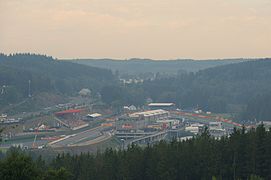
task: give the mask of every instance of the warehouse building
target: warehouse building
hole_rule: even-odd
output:
[[[148,104],[148,107],[152,110],[156,110],[160,109],[167,110],[175,110],[176,108],[174,103],[152,103]]]
[[[150,125],[156,123],[156,121],[169,119],[168,118],[169,116],[169,112],[161,109],[157,110],[155,110],[140,112],[138,112],[130,114],[127,116],[120,117],[116,124],[117,129],[126,129],[135,130],[147,128],[149,124]]]

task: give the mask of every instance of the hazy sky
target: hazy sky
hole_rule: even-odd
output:
[[[271,0],[0,0],[0,51],[5,53],[24,52],[31,52],[51,55],[60,58],[101,58],[105,57],[114,58],[130,58],[135,57],[161,59],[192,58],[200,59],[211,58],[254,57],[271,57]]]

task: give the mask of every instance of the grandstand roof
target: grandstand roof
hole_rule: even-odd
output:
[[[56,114],[54,115],[60,115],[69,114],[78,113],[84,111],[81,109],[71,109],[67,110],[54,113]]]
[[[152,103],[148,104],[148,106],[173,106],[176,104],[172,103]]]

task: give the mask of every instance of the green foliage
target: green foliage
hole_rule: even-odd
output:
[[[264,60],[253,61],[216,67],[200,71],[194,74],[185,74],[178,77],[166,78],[158,79],[154,81],[148,81],[143,84],[144,91],[155,101],[172,101],[183,107],[192,107],[198,105],[203,109],[218,112],[224,112],[228,110],[228,105],[233,104],[242,105],[246,105],[248,101],[258,94],[264,94],[267,90],[271,88],[271,79],[269,78],[271,75],[271,61],[268,59]],[[166,93],[171,94],[170,98],[166,96],[164,98],[160,96]]]
[[[72,177],[71,173],[66,170],[66,169],[62,167],[58,169],[53,169],[49,167],[47,167],[45,163],[40,157],[35,161],[29,156],[24,153],[23,151],[18,148],[11,148],[7,153],[7,154],[5,158],[0,160],[0,179],[3,180],[66,180],[71,178]]]
[[[0,179],[5,180],[21,180],[30,179],[28,180],[35,179],[39,179],[40,176],[38,167],[37,167],[29,156],[25,156],[23,153],[16,149],[12,149],[8,154],[6,158],[2,161],[1,162],[0,167],[1,165],[0,175]]]
[[[271,179],[270,162],[270,147],[271,133],[265,130],[263,126],[257,128],[245,133],[245,129],[241,130],[236,130],[231,137],[224,137],[220,140],[213,139],[207,131],[200,136],[188,141],[180,142],[175,141],[168,143],[163,141],[157,144],[143,148],[134,145],[129,147],[124,151],[118,151],[109,149],[102,153],[97,153],[96,155],[84,154],[72,156],[68,154],[59,155],[52,163],[50,167],[57,168],[63,167],[73,175],[72,179],[162,179],[252,179]]]
[[[43,93],[46,93],[62,95],[75,95],[83,88],[89,88],[95,93],[101,90],[102,86],[113,84],[117,81],[109,70],[102,69],[75,64],[70,62],[57,60],[50,57],[40,55],[28,54],[16,54],[8,56],[0,55],[0,107],[2,107],[22,101],[28,97],[29,91],[29,79],[31,82],[31,95],[35,95]]]
[[[144,96],[144,92],[142,88],[135,86],[125,87],[113,85],[114,86],[106,86],[102,88],[101,93],[103,102],[104,102],[115,107],[118,107],[126,105],[132,105],[139,106],[144,104],[145,102],[146,97]]]
[[[219,140],[212,138],[206,130],[202,135],[187,141],[178,142],[175,140],[170,143],[162,141],[157,144],[143,148],[133,145],[124,150],[117,150],[107,149],[104,153],[99,152],[95,155],[89,153],[77,155],[63,154],[59,155],[51,162],[47,164],[40,158],[33,160],[18,149],[11,149],[5,158],[0,161],[0,179],[49,179],[53,180],[64,179],[74,180],[79,179],[106,179],[110,180],[117,179],[124,179],[133,180],[140,179],[144,180],[185,179],[249,179],[254,180],[267,179],[271,179],[271,158],[270,154],[271,150],[271,132],[266,130],[263,126],[251,130],[246,133],[245,129],[235,130],[231,137],[223,137]]]
[[[249,178],[249,180],[262,180],[264,179],[256,175],[251,175]]]
[[[256,120],[260,121],[265,120],[270,120],[271,113],[270,109],[271,105],[271,78],[271,59],[265,59],[263,60],[259,60],[221,66],[207,69],[194,73],[183,73],[175,77],[157,78],[154,80],[147,80],[142,84],[131,84],[123,86],[116,85],[104,87],[101,92],[102,100],[108,104],[118,107],[125,105],[132,105],[140,106],[144,105],[147,98],[149,97],[155,102],[172,102],[184,109],[194,107],[198,107],[206,111],[210,111],[218,113],[238,113],[238,119],[243,121],[252,120]]]
[[[141,106],[145,104],[147,98],[151,98],[155,102],[173,102],[182,108],[200,107],[202,110],[220,113],[240,113],[239,120],[270,120],[271,92],[271,60],[267,59],[252,61],[247,61],[241,60],[225,62],[215,61],[198,62],[189,60],[185,61],[163,61],[155,62],[147,60],[133,60],[117,62],[105,60],[87,61],[87,64],[93,64],[93,66],[109,68],[116,71],[116,77],[108,70],[91,67],[54,59],[46,56],[29,54],[16,54],[7,56],[0,54],[0,107],[6,107],[10,104],[21,104],[28,108],[29,104],[36,104],[29,101],[24,101],[28,96],[28,81],[31,80],[31,94],[40,94],[44,93],[58,95],[76,95],[81,88],[90,88],[94,93],[98,92],[102,95],[102,99],[105,103],[118,108],[124,105],[132,105]],[[121,69],[130,68],[126,71],[136,70],[137,68],[142,69],[141,73],[146,73],[146,66],[157,75],[155,80],[147,80],[142,84],[131,84],[123,86],[118,83],[116,78],[120,75],[117,66]],[[179,69],[191,67],[197,64],[197,70],[190,70],[195,72],[200,69],[204,69],[194,73],[186,73]],[[165,69],[179,71],[176,76],[162,76]],[[212,67],[214,68],[205,69],[207,67]]]
[[[271,113],[270,109],[271,105],[271,93],[269,90],[268,92],[258,95],[250,99],[248,103],[247,107],[245,111],[242,115],[244,119],[248,119],[262,121],[270,121],[271,119]]]
[[[222,60],[207,60],[203,61],[189,60],[161,60],[157,61],[148,59],[137,59],[133,58],[135,59],[123,60],[101,59],[81,59],[73,60],[75,63],[87,65],[95,67],[110,69],[118,72],[122,76],[129,77],[129,75],[134,75],[142,77],[150,77],[157,73],[164,74],[171,74],[169,75],[177,74],[181,74],[185,72],[195,72],[204,69],[221,65],[241,62],[248,61],[244,59]]]
[[[136,94],[138,101],[131,100],[127,97],[121,99],[122,104],[134,104],[143,105],[145,97],[150,97],[157,102],[174,102],[178,105],[184,108],[189,108],[198,106],[202,109],[218,113],[233,112],[242,113],[239,119],[246,120],[251,120],[255,119],[262,120],[270,120],[271,111],[269,111],[271,100],[270,95],[271,81],[269,77],[271,76],[271,64],[270,59],[252,60],[247,61],[242,59],[229,61],[228,60],[206,61],[179,60],[173,61],[154,61],[143,59],[133,59],[126,61],[119,61],[107,59],[100,60],[75,60],[76,63],[106,68],[119,72],[123,75],[128,74],[127,77],[132,74],[141,77],[141,74],[146,74],[142,77],[153,78],[156,74],[156,80],[152,81],[147,81],[142,85],[132,87],[133,91],[130,91],[131,87],[122,88],[122,92],[124,92],[124,96],[130,96]],[[169,76],[161,75],[165,73],[172,75]],[[197,72],[195,73],[187,73],[185,72]],[[171,74],[177,74],[177,77]],[[181,73],[176,72],[181,71]]]
[[[239,120],[252,120],[257,119],[258,121],[265,120],[270,120],[271,113],[270,109],[271,105],[271,59],[265,59],[263,60],[251,61],[234,64],[231,64],[202,70],[196,73],[182,73],[181,75],[170,77],[158,77],[154,80],[147,80],[142,84],[133,84],[113,89],[114,91],[107,93],[103,93],[104,97],[111,97],[106,99],[110,102],[117,100],[121,101],[121,104],[130,104],[143,105],[146,99],[149,97],[155,102],[173,102],[178,106],[185,109],[187,108],[198,107],[206,111],[210,111],[218,113],[240,113]]]
[[[65,168],[61,168],[57,170],[51,169],[49,169],[45,174],[43,178],[45,180],[66,180],[72,177],[72,176]]]

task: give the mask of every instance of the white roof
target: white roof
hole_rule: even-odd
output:
[[[148,104],[148,106],[173,106],[176,104],[172,103],[152,103]]]
[[[209,122],[210,126],[211,124],[214,125],[223,124],[221,123],[223,122]]]
[[[177,121],[175,120],[159,120],[155,122],[159,123],[173,123]]]
[[[159,110],[155,110],[140,112],[133,113],[128,116],[133,117],[137,117],[141,116],[148,117],[156,115],[160,115],[163,114],[168,113],[167,111],[160,109]]]
[[[87,117],[92,117],[93,118],[102,116],[102,115],[98,113],[93,113],[95,114],[88,114]]]
[[[196,123],[192,124],[191,123],[190,127],[204,127],[204,124]]]

